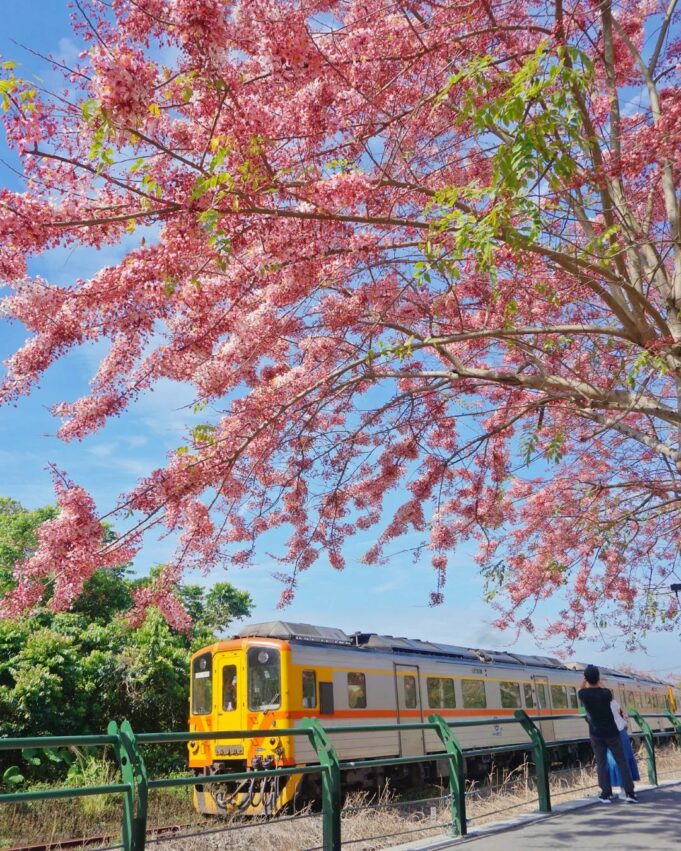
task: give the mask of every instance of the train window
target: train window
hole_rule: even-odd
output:
[[[525,683],[523,686],[525,705],[528,708],[535,708],[535,702],[531,684]]]
[[[315,708],[317,704],[316,675],[315,671],[311,670],[304,670],[302,673],[302,692],[303,708]]]
[[[553,708],[560,709],[568,708],[568,703],[566,689],[565,685],[551,685],[551,697]]]
[[[357,672],[347,673],[348,701],[349,707],[352,709],[366,708],[367,704],[366,682],[364,673]]]
[[[517,708],[521,707],[521,701],[520,684],[516,682],[506,681],[500,682],[501,700],[501,706],[504,708]]]
[[[572,686],[567,687],[568,700],[569,708],[574,709],[578,709],[579,705],[576,690],[576,688]]]
[[[537,693],[539,708],[544,709],[548,708],[548,695],[546,685],[542,683],[536,683]]]
[[[631,707],[635,707],[635,695],[633,691],[629,690],[626,694],[627,694],[627,708]]]
[[[410,709],[416,708],[418,705],[418,700],[416,680],[415,675],[405,675],[403,684],[404,686],[404,692],[405,708]]]
[[[454,680],[450,678],[440,678],[428,677],[427,682],[428,700],[429,708],[456,708],[456,703],[454,684]]]
[[[223,711],[234,711],[237,707],[237,669],[235,665],[225,665],[222,669],[222,707]]]
[[[485,689],[485,685],[483,681],[470,679],[463,679],[461,683],[462,688],[463,704],[464,708],[485,708],[487,705]]]
[[[212,653],[206,653],[194,659],[192,666],[192,713],[196,715],[209,714],[212,712]]]
[[[320,715],[330,715],[334,714],[334,705],[333,682],[320,682],[319,687],[320,709],[319,708]]]
[[[247,655],[248,667],[248,700],[249,710],[257,712],[276,710],[281,704],[281,685],[279,652],[271,648],[250,647]]]

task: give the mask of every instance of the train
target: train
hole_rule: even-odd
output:
[[[316,764],[319,760],[307,736],[278,736],[277,729],[296,729],[304,718],[317,718],[330,735],[340,761],[442,753],[442,743],[433,730],[333,734],[333,727],[421,722],[434,712],[449,720],[504,720],[521,708],[536,719],[547,742],[584,738],[586,725],[580,714],[577,694],[584,666],[545,656],[486,650],[366,632],[347,634],[342,629],[281,621],[247,625],[232,639],[219,641],[196,652],[191,659],[189,732],[260,730],[263,734],[251,738],[191,740],[188,744],[189,769],[206,780],[195,785],[194,806],[199,813],[219,816],[238,811],[246,815],[273,815],[292,805],[318,800],[321,796],[319,774],[297,773],[269,782],[210,782],[213,775]],[[681,702],[681,689],[661,680],[601,667],[602,678],[622,707],[635,708],[644,714],[675,713]],[[445,776],[448,769],[443,759],[384,768],[361,768],[342,772],[346,788],[375,789],[386,781],[415,783],[434,780],[423,772]],[[527,743],[527,736],[517,723],[458,727],[455,734],[464,749],[476,749],[475,763],[466,765],[469,773],[486,768],[492,758],[483,752],[486,747]],[[649,721],[654,730],[673,732],[671,723],[660,717]],[[542,716],[561,716],[544,722]]]

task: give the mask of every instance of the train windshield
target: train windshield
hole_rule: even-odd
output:
[[[278,709],[281,704],[281,688],[280,655],[278,651],[270,648],[253,647],[248,650],[248,703],[250,711],[268,711]]]
[[[212,712],[212,654],[209,652],[195,658],[192,664],[192,713],[196,715],[209,714]]]

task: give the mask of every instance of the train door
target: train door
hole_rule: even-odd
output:
[[[419,671],[418,666],[396,664],[394,665],[398,723],[419,723],[423,720]],[[399,731],[400,751],[400,756],[413,756],[425,753],[424,730]]]
[[[243,654],[239,652],[224,652],[215,655],[215,676],[217,691],[215,703],[216,709],[216,730],[238,730],[245,729],[246,723],[245,713],[246,687],[245,671],[243,669]],[[238,747],[233,740],[225,740],[216,743],[216,753],[227,755],[237,755],[240,749],[243,754],[243,746]]]
[[[538,711],[538,715],[551,715],[551,708],[549,700],[550,691],[548,677],[546,676],[534,676],[537,699]],[[539,726],[545,740],[555,740],[555,730],[553,721],[540,721]]]

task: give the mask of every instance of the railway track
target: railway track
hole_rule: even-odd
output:
[[[97,836],[74,838],[53,841],[25,846],[15,846],[5,851],[66,851],[70,849],[93,848],[116,845],[117,841],[117,835],[107,834]],[[195,827],[192,823],[181,825],[172,825],[154,828],[147,831],[147,837],[157,837],[170,838],[190,828]]]

